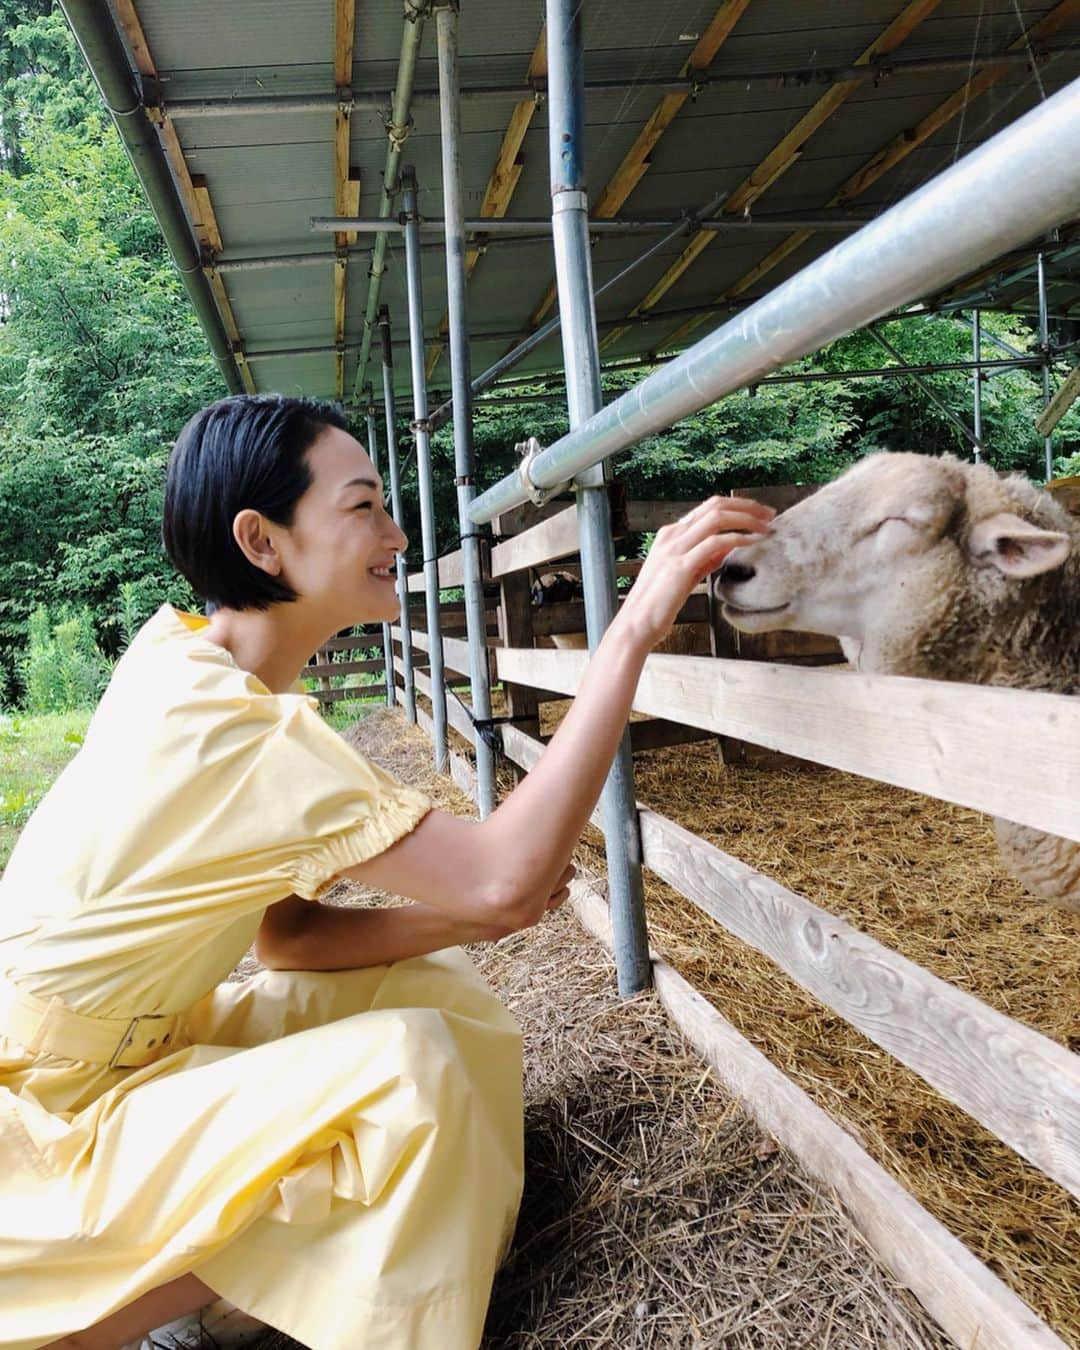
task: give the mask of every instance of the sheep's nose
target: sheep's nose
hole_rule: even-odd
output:
[[[751,565],[729,557],[722,565],[719,572],[718,579],[721,585],[735,584],[751,580],[756,575],[756,569]]]

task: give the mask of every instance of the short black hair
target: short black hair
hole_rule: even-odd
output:
[[[190,419],[179,434],[169,460],[164,501],[163,542],[173,564],[202,598],[216,607],[266,610],[274,604],[296,600],[297,594],[289,585],[251,565],[233,538],[232,525],[239,510],[254,509],[279,525],[292,525],[296,503],[313,482],[306,451],[327,427],[350,430],[341,408],[329,403],[275,394],[229,396],[205,408]]]

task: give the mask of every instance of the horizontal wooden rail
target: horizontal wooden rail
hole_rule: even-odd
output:
[[[569,506],[561,512],[543,520],[493,548],[491,556],[491,577],[498,577],[528,567],[534,567],[578,553],[579,547],[576,506]],[[654,531],[682,517],[698,503],[691,501],[638,501],[626,503],[625,512],[617,512],[613,524],[616,536]]]
[[[386,687],[384,683],[366,685],[356,685],[331,689],[305,691],[312,697],[316,698],[320,702],[355,701],[364,700],[375,697],[385,697]]]
[[[633,701],[634,710],[737,738],[925,794],[1080,841],[1080,699],[1046,693],[770,664],[654,654],[648,658]],[[574,695],[588,662],[588,652],[508,648],[495,650],[499,678]]]
[[[319,650],[335,652],[364,650],[370,648],[382,648],[382,632],[368,635],[344,636],[333,637],[321,644]]]
[[[438,577],[440,590],[464,586],[463,550],[457,550],[438,559]],[[408,574],[407,583],[409,592],[423,591],[425,584],[424,571]]]
[[[577,553],[579,546],[576,506],[571,506],[566,509],[496,546],[491,551],[491,576],[496,578],[531,566],[538,566],[551,560]]]
[[[629,560],[616,560],[615,565],[615,573],[617,577],[637,577],[644,563],[644,559],[631,559]],[[582,574],[582,568],[580,562],[571,562],[559,561],[553,570],[564,572],[576,578],[580,578]]]
[[[680,519],[701,503],[699,501],[655,500],[627,501],[625,509],[625,533],[634,533],[653,532]]]
[[[444,635],[442,641],[445,666],[468,677],[469,667],[469,645],[467,641]],[[412,629],[411,633],[412,645],[425,652],[429,651],[430,647],[427,633]],[[391,630],[392,639],[400,642],[402,638],[402,630],[394,626]]]
[[[896,1058],[1074,1195],[1080,1196],[1080,1057],[1039,1033],[998,1012],[647,807],[638,806],[644,865],[743,941],[769,957],[799,985]],[[504,753],[528,772],[545,748],[517,727],[501,727]]]
[[[458,787],[475,802],[478,792],[477,777],[469,761],[452,749],[448,749],[448,753],[450,776]],[[428,735],[430,739],[434,739],[434,723],[431,716],[419,705],[416,709],[418,722]]]
[[[351,674],[370,673],[384,670],[385,664],[383,658],[352,661],[332,662],[309,665],[304,667],[301,672],[302,678],[321,678]]]
[[[447,717],[448,723],[471,744],[474,740],[474,729],[468,712],[452,693],[448,693],[446,701]],[[432,683],[429,676],[414,667],[413,675],[415,687],[428,698],[432,697]],[[394,670],[404,678],[404,662],[394,659]]]
[[[914,1071],[1050,1177],[1080,1199],[1080,1058],[1050,1039],[991,1008],[659,814],[643,807],[639,812],[644,865],[748,944],[769,957],[804,989]]]
[[[583,631],[585,624],[584,601],[567,601],[534,607],[531,612],[533,632],[537,635],[547,635]],[[708,598],[703,591],[691,595],[676,616],[675,624],[698,623],[708,622]]]
[[[676,1025],[716,1072],[719,1081],[742,1102],[759,1124],[797,1158],[809,1173],[834,1192],[872,1248],[903,1285],[907,1285],[959,1348],[985,1350],[1065,1350],[1065,1344],[1035,1313],[936,1219],[847,1132],[751,1043],[663,959],[654,958],[653,975],[658,996]],[[612,950],[613,942],[608,907],[592,886],[577,880],[571,887],[571,904],[584,927]]]

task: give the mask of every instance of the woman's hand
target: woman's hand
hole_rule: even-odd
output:
[[[691,591],[717,569],[730,551],[767,533],[775,512],[768,506],[745,499],[718,496],[707,499],[681,519],[660,529],[635,583],[613,624],[631,632],[650,649],[667,635]]]

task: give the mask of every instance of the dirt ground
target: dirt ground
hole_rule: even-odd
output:
[[[883,1270],[841,1211],[780,1147],[751,1121],[686,1045],[652,994],[621,1001],[615,993],[613,965],[605,951],[565,909],[534,929],[473,953],[480,967],[522,1024],[525,1046],[526,1187],[513,1248],[495,1283],[483,1350],[560,1350],[569,1346],[659,1350],[722,1347],[726,1350],[866,1350],[935,1350],[950,1344],[910,1295]],[[442,808],[472,815],[471,802],[431,769],[430,743],[398,715],[380,711],[345,732],[348,740],[404,780],[427,790]],[[344,904],[384,903],[387,898],[342,885],[334,897]],[[259,1350],[283,1350],[294,1343],[270,1334]]]

